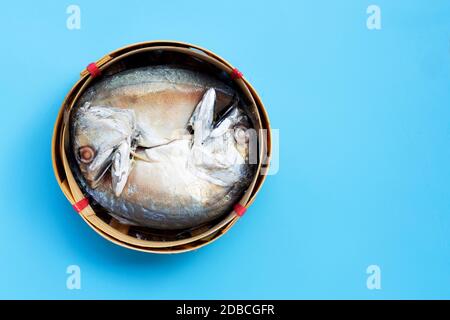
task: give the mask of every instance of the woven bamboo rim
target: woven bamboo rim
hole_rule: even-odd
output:
[[[127,234],[127,226],[114,221],[110,225],[98,217],[92,207],[88,206],[79,213],[82,217],[95,231],[108,240],[124,247],[145,252],[164,253],[174,253],[194,250],[214,241],[229,230],[240,217],[233,211],[221,221],[207,230],[186,239],[170,241],[154,241],[138,239]],[[72,88],[64,100],[56,121],[52,141],[52,162],[57,181],[64,194],[72,205],[83,199],[84,195],[74,178],[67,159],[65,151],[68,138],[67,124],[69,112],[93,79],[85,69],[81,74],[81,78]],[[181,42],[167,41],[152,41],[139,43],[124,47],[110,53],[95,63],[103,71],[118,61],[137,53],[156,50],[164,50],[184,53],[205,61],[229,73],[234,69],[232,65],[212,52],[197,46]],[[258,127],[267,129],[266,145],[260,146],[259,151],[259,162],[255,177],[239,203],[246,208],[253,203],[256,195],[265,179],[265,175],[260,174],[264,154],[270,159],[271,149],[271,141],[270,126],[267,113],[259,97],[254,89],[245,79],[235,79],[237,84],[255,106],[258,116]]]

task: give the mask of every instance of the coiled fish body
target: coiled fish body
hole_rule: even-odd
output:
[[[229,211],[240,198],[249,184],[253,174],[253,166],[247,163],[248,150],[246,130],[252,127],[233,90],[218,80],[193,71],[170,67],[148,67],[120,73],[102,80],[88,90],[81,98],[71,116],[71,145],[76,165],[75,171],[86,192],[121,222],[136,225],[160,229],[177,229],[190,228],[212,220]],[[218,118],[218,106],[226,111]]]

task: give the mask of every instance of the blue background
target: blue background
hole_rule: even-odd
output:
[[[10,1],[2,3],[0,11],[1,49],[0,108],[0,180],[1,207],[0,242],[0,298],[238,298],[450,298],[450,1],[444,1],[225,1],[116,1],[75,1],[81,7],[81,30],[68,30],[66,8],[71,2],[41,1]],[[256,201],[245,216],[220,240],[195,252],[166,256],[134,252],[109,243],[92,231],[73,210],[60,191],[52,173],[50,148],[53,125],[62,100],[88,63],[123,45],[153,39],[171,39],[194,43],[214,51],[241,69],[260,94],[268,110],[273,128],[280,128],[280,171],[268,178]],[[66,290],[66,267],[72,264],[80,265],[82,290]],[[382,30],[368,30],[366,9],[372,3],[381,7]],[[366,268],[372,264],[380,265],[382,290],[368,290]]]

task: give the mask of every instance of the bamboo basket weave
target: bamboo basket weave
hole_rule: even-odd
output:
[[[229,230],[243,214],[235,209],[226,216],[193,230],[179,231],[175,234],[159,234],[145,228],[132,227],[120,223],[95,205],[88,204],[78,212],[88,225],[100,235],[111,242],[130,249],[154,253],[176,253],[194,250],[214,241]],[[258,129],[266,129],[264,137],[260,134],[257,140],[265,142],[259,145],[257,170],[254,178],[238,204],[244,210],[251,205],[263,183],[266,175],[261,172],[268,169],[271,152],[271,135],[268,115],[257,93],[240,72],[229,63],[215,54],[203,48],[190,44],[172,41],[152,41],[134,44],[121,48],[108,54],[95,62],[95,66],[101,73],[106,72],[120,64],[125,59],[130,59],[139,54],[155,51],[173,52],[190,56],[212,65],[231,75],[237,85],[251,103],[255,113]],[[79,81],[74,85],[65,98],[58,114],[54,128],[51,151],[53,167],[56,179],[62,191],[70,203],[74,205],[85,199],[85,195],[78,184],[70,167],[66,150],[68,150],[68,129],[69,113],[81,95],[89,86],[95,75],[86,69],[81,72]]]

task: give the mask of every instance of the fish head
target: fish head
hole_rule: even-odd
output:
[[[227,161],[215,161],[218,162],[226,163],[230,166],[235,166],[236,154],[241,159],[248,159],[249,151],[249,144],[255,141],[255,131],[252,126],[249,118],[240,105],[240,100],[238,96],[234,96],[230,104],[226,107],[218,114],[214,115],[215,104],[216,100],[216,93],[214,89],[210,87],[204,94],[194,111],[188,123],[188,131],[193,131],[193,145],[196,149],[195,152],[206,153],[211,154],[211,157],[203,157],[217,160],[219,156]],[[203,158],[196,156],[199,159]]]
[[[193,140],[190,158],[188,165],[192,170],[195,175],[218,186],[228,188],[236,184],[248,175],[247,160],[249,157],[249,149],[248,144],[252,128],[250,120],[244,111],[239,105],[239,100],[235,99],[228,107],[224,108],[222,112],[214,117],[214,112],[215,94],[214,89],[208,89],[194,111],[190,121],[188,124],[193,130]]]
[[[135,116],[133,110],[115,108],[107,106],[91,106],[88,102],[78,109],[75,115],[72,140],[73,146],[73,151],[81,172],[90,187],[96,188],[106,172],[110,169],[112,176],[112,187],[117,197],[121,193],[124,187],[131,169],[131,164],[130,155],[135,132]]]

